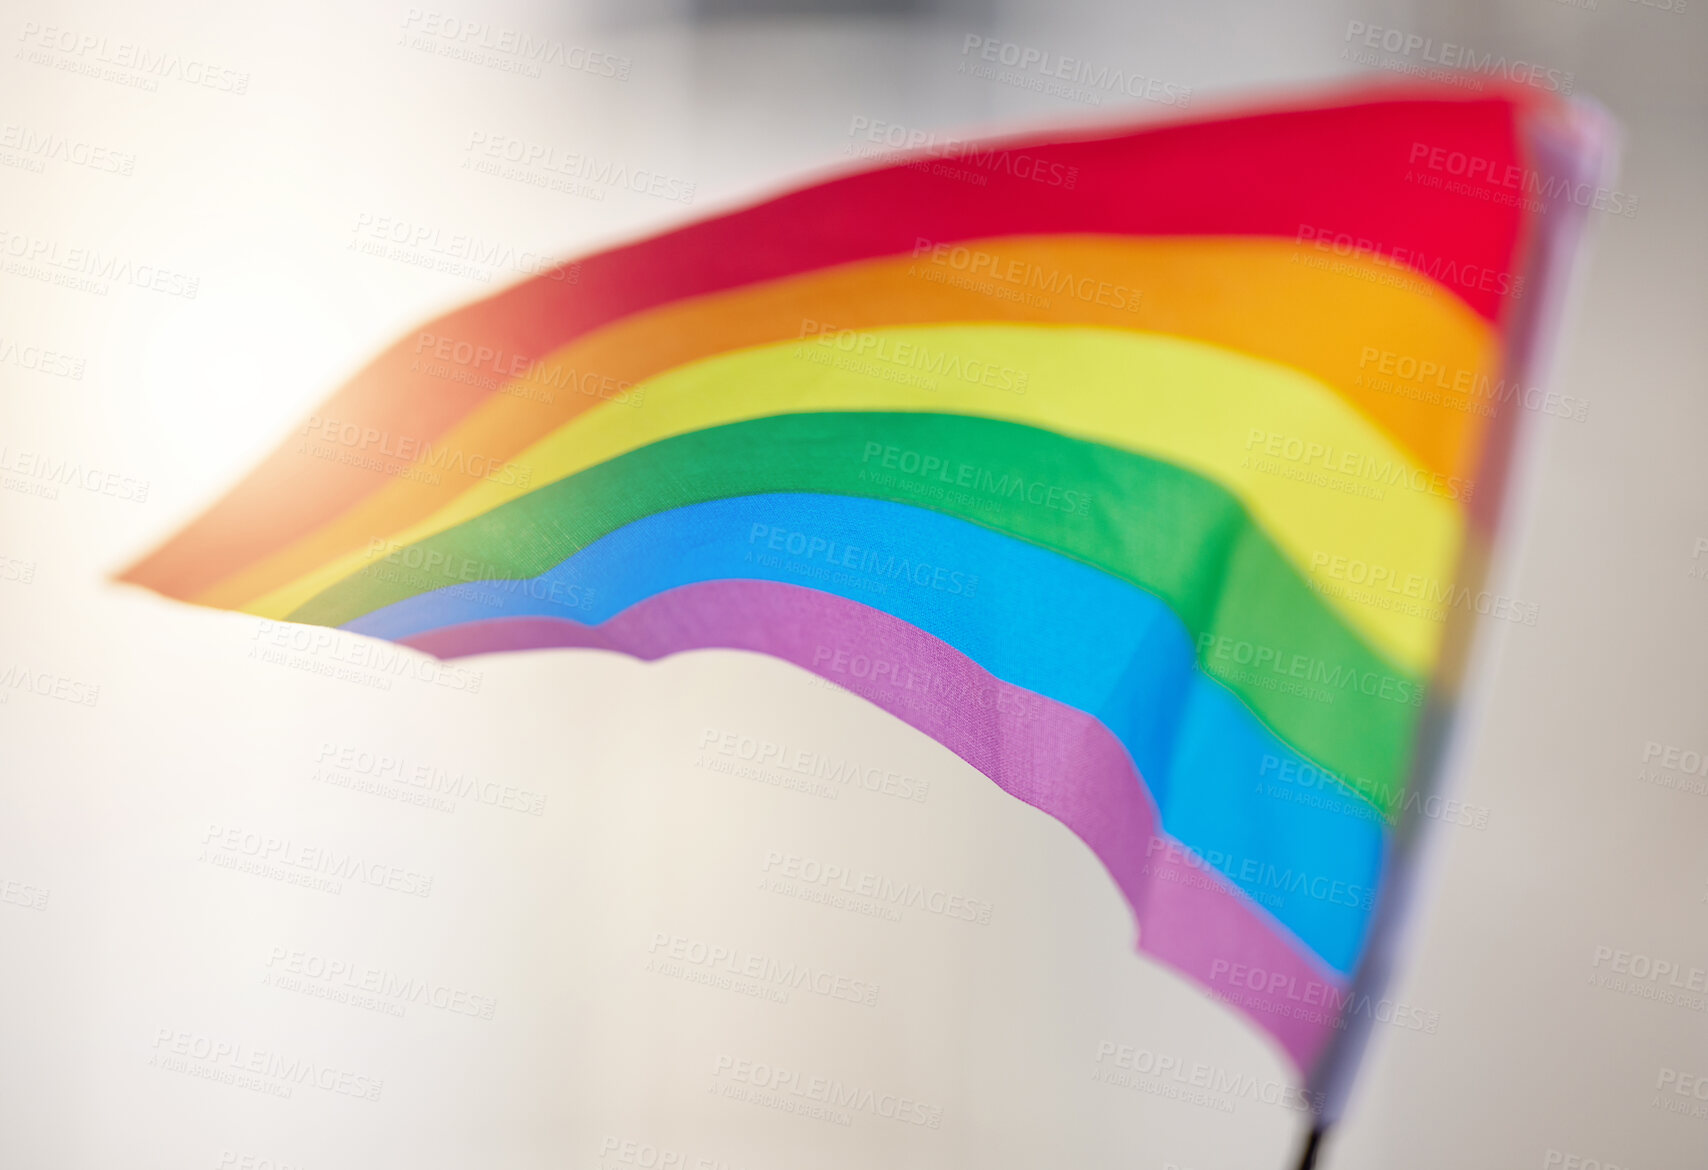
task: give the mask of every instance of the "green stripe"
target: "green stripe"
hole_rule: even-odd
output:
[[[1392,664],[1347,628],[1311,590],[1230,493],[1204,477],[1163,461],[1017,424],[960,415],[872,412],[782,415],[720,426],[660,441],[556,482],[427,539],[332,586],[291,614],[291,620],[337,626],[398,600],[467,580],[533,578],[621,525],[654,513],[712,499],[776,492],[810,492],[879,498],[941,511],[1082,560],[1154,593],[1178,614],[1198,644],[1200,666],[1235,692],[1279,737],[1350,784],[1386,812],[1402,790],[1422,693],[1421,681]],[[1288,788],[1293,778],[1269,777]]]

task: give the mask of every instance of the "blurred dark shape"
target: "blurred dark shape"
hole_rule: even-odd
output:
[[[688,0],[687,13],[695,20],[717,20],[785,16],[808,17],[824,16],[835,17],[864,16],[929,18],[943,16],[996,18],[995,0]]]

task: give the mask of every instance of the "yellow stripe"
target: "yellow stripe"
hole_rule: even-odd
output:
[[[970,255],[999,258],[1001,271],[1072,275],[1101,282],[1089,300],[1066,296],[1003,298],[1019,286],[963,277],[953,266],[905,256],[867,260],[670,303],[614,322],[564,344],[551,357],[559,374],[574,369],[580,379],[523,379],[477,405],[415,462],[423,474],[398,476],[350,503],[337,516],[207,587],[193,599],[220,608],[238,608],[329,561],[419,522],[472,486],[477,477],[435,464],[478,452],[477,466],[510,460],[529,444],[598,403],[600,389],[646,381],[680,365],[722,353],[799,337],[805,319],[863,329],[970,323],[1033,323],[1121,328],[1183,336],[1296,368],[1334,387],[1424,467],[1455,473],[1474,465],[1484,421],[1465,378],[1498,370],[1497,345],[1487,325],[1454,296],[1385,285],[1392,273],[1349,257],[1330,272],[1305,265],[1291,241],[1216,237],[1130,239],[1101,236],[1019,237],[968,242]],[[1301,328],[1303,322],[1331,322],[1329,329]]]
[[[484,513],[543,485],[663,438],[737,421],[791,412],[911,410],[969,414],[1012,421],[1125,448],[1191,469],[1227,487],[1350,625],[1405,668],[1427,676],[1435,660],[1441,627],[1427,618],[1343,598],[1345,565],[1361,563],[1399,583],[1448,581],[1462,534],[1458,481],[1420,470],[1395,443],[1331,388],[1296,370],[1173,336],[1079,326],[958,325],[888,329],[757,347],[694,362],[642,384],[642,406],[602,406],[560,427],[515,458],[533,470],[529,485],[482,483],[395,538],[406,545]],[[324,589],[368,563],[380,553],[352,553],[244,607],[249,612],[280,619]]]

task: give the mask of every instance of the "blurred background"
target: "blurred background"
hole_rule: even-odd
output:
[[[962,135],[1097,119],[1162,120],[1323,82],[1415,72],[1457,51],[1534,66],[1535,84],[1600,101],[1621,125],[1623,213],[1597,212],[1549,385],[1588,405],[1579,417],[1538,417],[1526,509],[1500,569],[1503,591],[1535,608],[1535,625],[1486,620],[1484,697],[1451,788],[1474,814],[1435,826],[1438,865],[1399,986],[1404,1024],[1378,1024],[1349,1113],[1324,1152],[1326,1167],[1700,1167],[1708,1158],[1708,301],[1708,7],[1699,0],[1468,0],[1433,4],[886,0],[398,4],[6,3],[0,13],[0,694],[0,1163],[8,1167],[291,1170],[459,1167],[724,1170],[1103,1167],[1202,1170],[1290,1166],[1305,1122],[1279,1056],[1237,1017],[1132,951],[1128,913],[1089,850],[916,732],[783,664],[718,652],[646,666],[604,654],[557,652],[383,669],[350,636],[304,637],[256,619],[173,604],[104,580],[211,502],[373,352],[416,323],[571,255],[713,212],[852,162],[915,132]],[[745,771],[740,744],[764,740],[905,777],[893,793],[817,787],[776,771]],[[971,898],[980,921],[817,898],[829,866]],[[876,1107],[793,1113],[759,1091],[780,1068],[914,1105],[899,1119]],[[993,41],[1121,73],[1116,89],[1059,87],[979,59]],[[658,177],[643,188],[490,163],[490,146],[513,141]],[[277,845],[359,857],[370,880],[339,882],[253,863]],[[749,959],[814,971],[792,990],[727,977]],[[1208,1069],[1217,1093],[1133,1070]],[[42,474],[43,459],[100,472],[79,487]],[[454,254],[457,236],[480,240],[487,264]],[[88,257],[135,275],[90,278]]]

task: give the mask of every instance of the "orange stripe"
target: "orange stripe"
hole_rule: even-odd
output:
[[[949,322],[1051,322],[1123,327],[1195,338],[1297,368],[1325,381],[1404,447],[1421,468],[1458,476],[1475,466],[1482,430],[1469,390],[1453,388],[1499,369],[1494,331],[1456,298],[1413,275],[1398,283],[1394,268],[1351,256],[1322,269],[1289,242],[1225,237],[1123,239],[1079,236],[1000,238],[945,255],[862,262],[675,303],[625,319],[580,338],[546,360],[574,371],[574,381],[515,379],[445,436],[426,458],[316,532],[220,582],[194,599],[210,606],[238,607],[343,554],[398,532],[435,511],[489,474],[519,476],[533,470],[504,464],[532,442],[608,397],[629,398],[628,386],[703,357],[822,330]],[[472,371],[427,352],[420,356],[454,378]],[[1424,367],[1432,370],[1427,380],[1381,372]],[[609,401],[603,410],[647,409]]]

